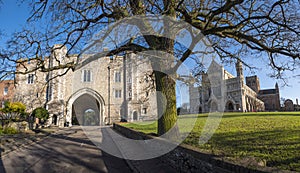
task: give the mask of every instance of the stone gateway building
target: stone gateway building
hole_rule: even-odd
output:
[[[127,54],[123,56],[105,57],[101,57],[90,60],[92,56],[86,55],[78,59],[81,66],[74,71],[67,69],[59,69],[47,73],[39,71],[35,71],[26,75],[16,74],[16,80],[15,99],[23,102],[27,107],[27,111],[30,112],[38,107],[45,107],[50,112],[50,118],[48,124],[52,124],[61,126],[74,124],[89,125],[103,125],[122,120],[127,121],[149,120],[156,118],[156,108],[155,91],[150,88],[153,84],[151,77],[152,70],[149,61],[134,54]],[[67,48],[56,44],[53,49],[53,53],[45,60],[48,67],[52,67],[74,61],[78,58],[76,55],[66,58]],[[17,71],[22,72],[29,71],[36,66],[36,61],[23,61],[25,62],[17,67]]]
[[[246,82],[245,84],[244,79],[242,63],[239,60],[236,64],[236,69],[237,75],[236,77],[231,74],[215,61],[212,61],[209,67],[207,73],[202,74],[202,79],[201,86],[199,87],[190,86],[190,112],[193,113],[216,111],[224,111],[229,112],[238,111],[242,112],[263,111],[279,111],[280,109],[279,91],[277,82],[274,89],[261,90],[259,80],[257,76],[246,77]],[[214,83],[209,79],[221,79],[219,84]]]
[[[14,81],[12,80],[2,80],[4,81],[0,81],[0,108],[4,107],[6,101],[12,101],[14,96]]]

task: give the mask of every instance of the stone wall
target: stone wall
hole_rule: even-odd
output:
[[[181,144],[181,145],[177,147],[171,152],[160,157],[161,161],[171,166],[179,172],[185,173],[189,172],[190,173],[197,172],[197,173],[201,172],[210,173],[227,173],[231,172],[240,173],[251,173],[274,172],[285,172],[287,173],[291,171],[282,171],[274,168],[266,167],[259,167],[255,166],[257,169],[250,169],[255,167],[249,163],[245,163],[245,165],[250,165],[251,168],[249,168],[222,160],[223,159],[216,156],[198,151],[198,149],[191,146]],[[152,136],[150,136],[143,133],[132,130],[117,124],[114,124],[113,128],[117,131],[123,135],[128,138],[139,140],[143,140],[155,138]],[[253,161],[253,159],[248,159],[248,162]],[[259,163],[254,163],[257,164]]]
[[[280,111],[280,98],[279,93],[276,93],[272,94],[261,94],[259,95],[259,99],[263,101],[265,104],[265,111]]]
[[[1,109],[4,105],[5,101],[12,101],[14,94],[14,81],[12,80],[2,80],[4,81],[0,81],[0,107]]]
[[[21,121],[23,122],[10,122],[7,126],[7,127],[11,127],[15,129],[20,132],[24,132],[29,130],[32,125],[30,124],[26,121]]]

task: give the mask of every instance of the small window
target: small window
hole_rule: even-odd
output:
[[[50,85],[47,86],[46,95],[46,101],[50,101],[52,98],[52,86]]]
[[[147,114],[147,108],[143,108],[142,110],[142,114]]]
[[[128,87],[128,98],[131,99],[132,97],[132,89],[131,85],[129,86]]]
[[[91,70],[83,70],[83,82],[91,82]]]
[[[8,87],[5,87],[4,90],[4,95],[7,95],[8,93]]]
[[[132,93],[131,89],[128,93],[129,99],[133,98],[132,97]]]
[[[115,90],[115,98],[121,98],[121,90]]]
[[[121,82],[121,73],[119,72],[115,72],[115,82]]]
[[[28,84],[33,84],[34,82],[34,74],[29,74],[28,77]]]

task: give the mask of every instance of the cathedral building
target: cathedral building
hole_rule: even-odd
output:
[[[279,88],[277,83],[276,83],[274,88],[270,89],[265,89],[261,90],[260,87],[259,78],[256,76],[249,76],[251,77],[246,77],[246,85],[248,86],[256,92],[259,99],[263,101],[265,106],[265,111],[280,111],[281,107],[280,105],[280,101]]]
[[[215,61],[212,61],[206,73],[205,72],[202,76],[201,86],[197,87],[191,86],[189,87],[190,95],[190,112],[195,113],[219,111],[232,112],[243,112],[266,111],[279,111],[280,109],[279,92],[278,85],[276,82],[275,88],[271,89],[261,90],[259,80],[257,76],[246,77],[246,84],[244,81],[242,62],[238,61],[236,64],[236,68],[237,76],[231,74]]]
[[[132,53],[123,56],[103,57],[92,57],[95,55],[85,55],[79,58],[78,66],[74,71],[70,69],[59,69],[51,71],[47,73],[39,71],[34,71],[24,74],[18,73],[15,78],[16,82],[15,99],[23,102],[27,107],[27,113],[38,107],[44,107],[50,112],[50,118],[47,124],[52,124],[62,126],[75,124],[86,125],[99,125],[110,124],[117,121],[129,121],[150,120],[156,118],[156,108],[155,91],[151,90],[149,86],[153,85],[151,78],[152,71],[149,61]],[[53,52],[45,61],[45,66],[49,67],[53,67],[68,63],[77,60],[77,55],[66,57],[67,48],[59,45],[54,45]],[[20,72],[28,72],[35,68],[36,64],[34,60],[29,60],[17,66],[16,70]]]

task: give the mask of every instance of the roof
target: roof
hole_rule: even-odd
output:
[[[265,90],[260,90],[259,93],[260,95],[271,94],[276,94],[276,89],[267,89]]]
[[[0,85],[5,85],[14,84],[14,80],[0,80]]]

